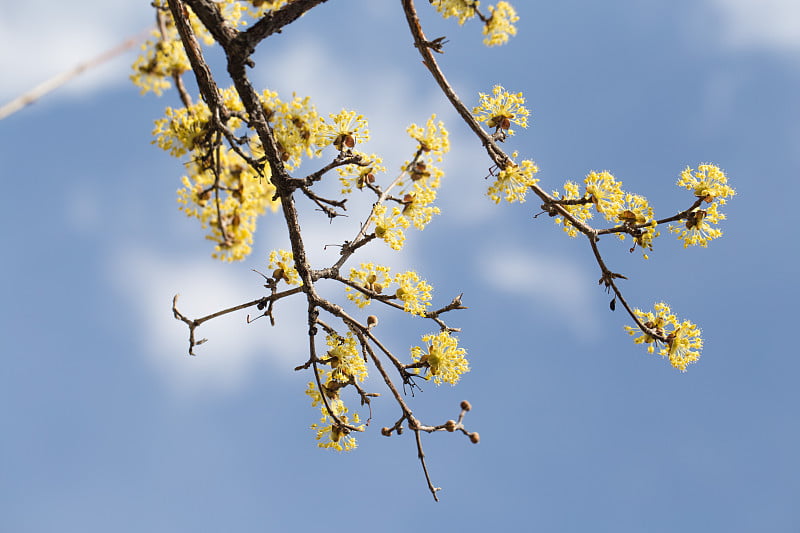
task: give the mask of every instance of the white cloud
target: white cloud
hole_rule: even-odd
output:
[[[755,47],[792,52],[800,51],[800,3],[796,0],[711,0],[711,5],[720,18],[714,22],[721,25],[726,44],[735,47]]]
[[[94,0],[84,0],[80,2],[51,2],[37,1],[5,3],[0,21],[0,70],[5,74],[0,89],[0,100],[10,100],[46,80],[95,57],[133,35],[140,33],[153,21],[152,10],[147,2],[136,0],[120,0],[113,2]],[[85,92],[113,84],[126,83],[130,59],[129,53],[126,60],[117,59],[110,64],[87,72],[66,86],[73,92]]]
[[[543,308],[561,316],[558,321],[571,327],[575,336],[585,339],[596,333],[598,326],[593,310],[596,306],[588,296],[597,289],[590,281],[591,277],[570,260],[552,255],[536,255],[510,247],[497,247],[479,255],[477,270],[489,286],[518,297],[535,300],[531,303],[539,309]]]
[[[172,317],[171,298],[176,293],[181,293],[178,307],[185,316],[193,319],[255,299],[266,293],[257,274],[240,265],[212,263],[210,259],[195,261],[168,257],[140,247],[129,246],[119,250],[112,258],[107,271],[112,283],[129,302],[135,318],[130,326],[131,341],[139,345],[145,358],[167,383],[178,390],[193,392],[211,390],[224,391],[239,387],[253,369],[270,365],[282,374],[306,359],[307,340],[304,298],[299,295],[276,303],[277,327],[271,327],[266,317],[248,325],[245,320],[247,313],[254,317],[258,312],[255,307],[211,320],[196,329],[197,339],[208,338],[208,342],[195,348],[195,357],[188,356],[188,327]]]

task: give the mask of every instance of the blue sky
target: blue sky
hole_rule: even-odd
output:
[[[537,202],[496,206],[485,197],[488,159],[436,90],[413,48],[398,2],[331,0],[259,48],[253,79],[258,86],[310,95],[323,114],[353,107],[370,119],[370,147],[396,169],[412,149],[404,139],[405,126],[437,112],[452,134],[438,217],[423,233],[413,233],[401,255],[376,245],[364,257],[399,268],[415,268],[434,285],[436,304],[463,292],[467,310],[451,316],[474,369],[456,387],[427,385],[411,402],[417,416],[433,422],[453,417],[462,398],[473,402],[467,426],[482,433],[478,446],[446,433],[424,439],[433,480],[442,490],[436,505],[425,487],[412,436],[383,438],[377,430],[399,416],[386,391],[374,407],[375,427],[359,438],[359,450],[345,455],[318,449],[308,426],[319,417],[303,393],[309,376],[291,371],[306,358],[302,300],[279,305],[276,329],[261,321],[246,326],[244,315],[227,317],[198,331],[211,340],[187,357],[185,327],[170,316],[171,297],[179,291],[184,312],[194,317],[258,297],[268,252],[286,245],[278,216],[262,218],[252,257],[239,264],[216,264],[198,227],[175,209],[182,164],[150,145],[151,124],[176,97],[141,97],[127,79],[132,53],[87,75],[0,123],[0,161],[5,189],[0,376],[0,531],[18,532],[77,531],[333,531],[482,530],[559,531],[797,531],[800,527],[800,436],[796,321],[798,241],[793,210],[800,188],[800,6],[789,0],[517,2],[519,35],[503,48],[485,49],[478,25],[442,21],[423,0],[418,5],[428,37],[447,36],[451,41],[440,61],[452,83],[470,105],[497,83],[526,94],[533,120],[507,144],[538,163],[547,189],[595,170],[610,170],[630,190],[648,196],[661,217],[688,200],[674,184],[682,168],[710,160],[725,169],[738,194],[725,208],[724,237],[704,249],[685,249],[665,231],[647,262],[609,238],[601,243],[613,269],[629,276],[623,287],[632,304],[645,308],[662,299],[705,331],[701,361],[682,374],[632,343],[621,327],[631,322],[619,311],[611,312],[585,241],[568,239],[547,217],[534,218]],[[147,2],[82,2],[78,4],[9,3],[0,22],[0,102],[146,28],[152,17]],[[302,219],[312,257],[322,267],[334,256],[322,247],[349,237],[353,221],[331,225],[305,205]],[[431,329],[417,321],[384,315],[380,333],[400,354]]]

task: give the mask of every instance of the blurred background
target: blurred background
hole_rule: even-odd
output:
[[[460,435],[438,433],[424,438],[428,465],[442,501],[436,505],[426,487],[412,435],[381,437],[379,427],[393,424],[400,413],[377,379],[367,387],[384,395],[373,403],[373,424],[351,454],[318,449],[310,426],[320,415],[303,392],[311,375],[291,370],[307,358],[302,300],[279,302],[274,329],[263,319],[247,326],[244,312],[212,321],[197,331],[210,340],[188,357],[186,326],[171,317],[171,296],[181,292],[181,310],[192,318],[260,297],[268,252],[287,245],[279,214],[261,218],[252,256],[241,264],[216,263],[198,225],[176,209],[183,164],[150,144],[153,121],[179,102],[175,93],[141,96],[128,79],[135,50],[95,69],[0,123],[0,167],[4,183],[0,391],[0,532],[310,531],[506,530],[535,531],[800,531],[800,441],[797,344],[793,337],[798,289],[795,203],[800,191],[800,4],[790,0],[516,2],[519,34],[505,47],[486,49],[478,22],[443,21],[426,1],[417,2],[426,35],[450,39],[440,64],[468,107],[496,83],[526,96],[532,119],[506,146],[537,162],[544,188],[560,189],[567,178],[579,181],[591,170],[610,170],[630,191],[646,195],[662,218],[688,206],[692,198],[674,185],[683,168],[710,161],[724,168],[738,194],[725,207],[724,236],[704,249],[688,249],[664,230],[647,262],[610,237],[600,241],[611,269],[629,276],[622,286],[632,305],[649,310],[659,300],[704,329],[703,358],[684,374],[632,342],[622,327],[632,321],[619,309],[613,313],[585,240],[567,238],[535,202],[497,206],[485,196],[489,163],[478,142],[450,109],[415,53],[399,2],[329,1],[260,46],[252,78],[257,87],[311,96],[322,115],[352,108],[368,117],[373,138],[364,150],[381,154],[393,175],[414,148],[404,129],[436,113],[452,133],[437,217],[423,233],[410,230],[406,248],[398,254],[377,242],[356,258],[415,269],[435,287],[434,306],[444,305],[460,292],[469,309],[448,315],[473,368],[456,387],[428,385],[409,400],[418,417],[435,425],[456,416],[461,399],[472,401],[466,427],[482,434],[479,446]],[[3,1],[0,22],[0,103],[146,29],[154,19],[147,1],[47,3]],[[305,236],[316,267],[332,264],[337,244],[351,237],[362,210],[332,224],[300,200]],[[432,329],[425,323],[381,310],[380,336],[401,355]],[[228,85],[217,49],[208,50],[223,87]],[[331,286],[327,293],[344,301],[343,291]]]

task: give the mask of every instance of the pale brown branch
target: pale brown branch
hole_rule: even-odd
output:
[[[145,39],[152,29],[148,29],[127,39],[118,45],[95,57],[49,79],[4,105],[0,109],[0,121],[38,100],[86,71],[114,58],[133,47]]]

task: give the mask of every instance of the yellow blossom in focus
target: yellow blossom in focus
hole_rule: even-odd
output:
[[[507,2],[501,1],[495,6],[489,6],[489,10],[491,14],[490,19],[484,24],[483,33],[486,37],[483,42],[487,46],[495,46],[507,43],[510,36],[516,35],[517,30],[514,25],[519,19],[514,8]]]
[[[330,114],[331,124],[323,121],[319,126],[316,137],[316,144],[321,148],[332,144],[340,152],[352,149],[359,142],[365,142],[369,140],[369,131],[366,119],[361,115],[357,115],[355,111],[348,111],[344,109],[337,114]]]
[[[404,311],[420,316],[425,316],[427,307],[430,305],[432,287],[425,280],[421,280],[416,272],[412,271],[395,274],[394,282],[399,286],[394,295],[403,302]]]
[[[591,196],[592,201],[597,211],[603,214],[607,220],[616,222],[616,214],[622,210],[621,207],[625,195],[621,188],[622,183],[616,180],[612,174],[607,171],[597,172],[594,171],[587,175],[584,181],[587,194]]]
[[[412,223],[417,229],[422,230],[431,221],[433,214],[440,214],[440,208],[431,205],[436,197],[436,192],[434,188],[425,186],[425,183],[413,182],[411,192],[404,192],[402,200],[403,204],[402,215]]]
[[[316,439],[320,448],[334,449],[338,451],[350,451],[357,447],[356,439],[352,435],[350,429],[339,426],[334,418],[328,410],[315,382],[309,382],[305,392],[312,400],[312,407],[320,406],[322,416],[319,424],[312,424],[310,428],[316,432]],[[328,398],[328,404],[335,417],[345,424],[357,424],[361,421],[358,413],[353,413],[352,417],[348,416],[349,411],[340,398]]]
[[[521,203],[525,201],[525,197],[531,186],[540,181],[532,176],[538,172],[538,167],[531,160],[523,160],[520,165],[511,163],[504,169],[499,172],[495,181],[489,188],[487,194],[495,203],[499,203],[503,199],[510,203],[517,201]],[[518,157],[515,152],[512,157]]]
[[[410,222],[402,214],[401,209],[397,207],[392,208],[391,214],[387,213],[388,207],[384,204],[377,204],[374,208],[371,220],[375,225],[375,236],[385,241],[392,249],[397,250],[401,249],[405,240],[404,229],[409,228]]]
[[[379,172],[386,172],[386,168],[382,164],[382,159],[375,154],[369,155],[354,151],[353,155],[361,156],[361,162],[357,164],[349,164],[336,169],[339,175],[339,179],[342,186],[342,194],[348,194],[352,192],[353,188],[362,189],[377,180],[375,174]]]
[[[697,171],[694,171],[689,167],[681,172],[681,176],[677,183],[681,187],[691,190],[696,197],[703,198],[705,202],[710,203],[718,198],[720,205],[725,205],[727,198],[735,195],[735,190],[727,185],[727,178],[724,172],[717,166],[710,164],[700,164]]]
[[[388,287],[391,282],[389,275],[390,269],[384,266],[371,263],[361,263],[359,269],[351,268],[349,278],[350,281],[364,288],[377,294],[381,294]],[[360,309],[371,303],[371,299],[365,294],[350,287],[346,287],[347,298],[354,302]]]
[[[679,239],[683,240],[685,248],[698,245],[706,248],[709,241],[720,237],[723,233],[720,229],[713,226],[726,218],[725,214],[718,212],[718,203],[714,203],[706,209],[696,209],[689,213],[683,226],[676,226],[670,223],[669,231],[678,235]]]
[[[269,256],[269,269],[273,269],[272,276],[277,282],[282,280],[291,285],[302,285],[299,275],[294,265],[293,253],[285,250],[272,250]]]
[[[264,91],[262,95],[262,105],[272,125],[281,158],[288,169],[293,170],[299,165],[303,156],[314,157],[319,155],[319,150],[314,147],[319,132],[322,125],[322,120],[319,116],[309,97],[300,97],[295,94],[290,102],[284,102],[277,97],[277,93]]]
[[[637,344],[646,344],[648,353],[654,353],[657,347],[660,355],[669,358],[671,365],[684,373],[688,365],[699,360],[700,354],[703,344],[699,327],[687,320],[679,321],[668,305],[662,302],[654,305],[654,312],[644,312],[638,309],[634,309],[634,313],[639,320],[656,335],[665,338],[661,340],[637,327],[631,326],[625,326],[626,331],[632,336],[640,335],[633,340]]]
[[[480,105],[474,108],[472,113],[479,122],[485,122],[488,128],[498,130],[506,130],[509,135],[513,135],[514,131],[508,128],[513,123],[523,127],[527,127],[527,120],[530,112],[524,105],[525,99],[521,93],[508,93],[500,84],[493,87],[492,96],[479,92]]]
[[[466,356],[466,350],[458,347],[458,338],[452,337],[448,331],[442,331],[437,334],[430,334],[422,337],[422,341],[427,343],[426,348],[416,347],[411,348],[411,355],[414,362],[423,364],[437,385],[445,382],[454,385],[459,381],[461,374],[470,371]]]
[[[652,241],[661,234],[657,230],[657,223],[655,219],[653,210],[646,198],[642,196],[628,193],[625,193],[621,202],[618,202],[615,207],[616,211],[609,211],[607,217],[611,220],[611,215],[619,222],[629,228],[634,233],[633,238],[636,244],[643,249],[652,250]],[[621,241],[625,239],[625,233],[617,233]],[[648,259],[647,253],[643,258]]]
[[[578,184],[571,181],[566,181],[564,187],[565,192],[563,195],[557,191],[553,191],[553,197],[557,199],[568,200],[578,200],[586,198],[586,195],[582,193]],[[592,217],[592,213],[590,209],[591,203],[582,203],[574,205],[564,205],[563,207],[574,217],[581,221],[586,221]],[[556,224],[563,225],[563,230],[571,237],[577,236],[579,230],[569,222],[569,220],[561,216],[557,216],[554,220]]]
[[[359,352],[356,341],[352,332],[348,331],[344,338],[338,335],[329,334],[326,338],[327,343],[330,348],[325,359],[326,364],[330,365],[332,369],[330,379],[343,383],[349,383],[351,378],[357,382],[363,382],[368,376],[367,366],[363,358]]]

